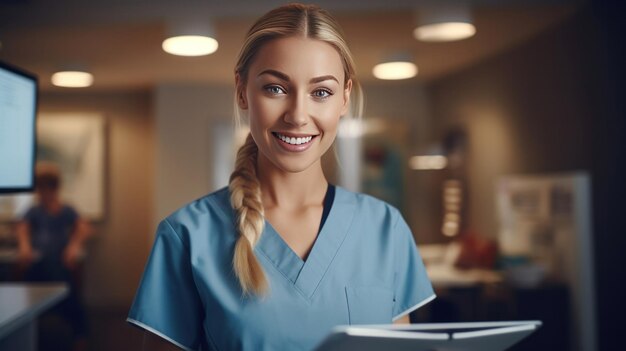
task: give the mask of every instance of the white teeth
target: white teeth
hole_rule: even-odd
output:
[[[298,145],[310,142],[313,137],[314,136],[302,137],[297,137],[299,138],[291,137],[292,138],[279,134],[280,133],[275,133],[280,139],[287,143],[294,145]]]

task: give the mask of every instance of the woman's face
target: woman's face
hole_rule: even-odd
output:
[[[249,68],[247,78],[236,76],[239,107],[248,111],[251,133],[260,151],[259,157],[265,157],[277,168],[286,172],[299,172],[307,169],[313,164],[320,161],[321,156],[329,149],[335,138],[340,117],[347,113],[352,81],[344,82],[344,71],[341,57],[335,48],[323,41],[298,37],[287,37],[266,42],[258,51]]]

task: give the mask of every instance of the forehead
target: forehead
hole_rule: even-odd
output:
[[[286,74],[296,80],[300,78],[307,80],[313,77],[328,75],[334,75],[342,83],[344,76],[344,71],[341,57],[338,51],[331,45],[323,41],[314,39],[298,37],[288,37],[286,38],[274,39],[264,44],[257,53],[250,67],[249,73],[253,79],[259,73],[267,69],[272,69],[280,71]]]

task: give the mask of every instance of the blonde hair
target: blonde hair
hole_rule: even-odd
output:
[[[292,36],[299,36],[323,41],[333,46],[341,56],[345,74],[344,85],[352,79],[351,115],[360,118],[363,107],[363,97],[361,88],[356,78],[355,65],[341,29],[336,20],[326,11],[315,5],[288,4],[270,11],[263,16],[250,28],[238,56],[234,72],[245,82],[250,65],[259,49],[270,40]],[[256,165],[258,149],[252,135],[248,134],[244,145],[238,150],[234,172],[230,176],[229,188],[231,205],[237,214],[236,224],[239,235],[235,247],[233,261],[233,269],[238,278],[244,294],[266,294],[268,287],[267,280],[260,264],[254,255],[253,250],[263,231],[265,222],[260,186],[256,172]],[[235,95],[235,115],[237,124],[240,124],[240,114],[237,100],[242,92],[238,89]]]

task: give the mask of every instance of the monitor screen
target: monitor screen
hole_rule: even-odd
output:
[[[36,76],[11,65],[0,61],[0,193],[11,193],[32,191],[34,187],[34,168],[36,148],[37,83]]]

